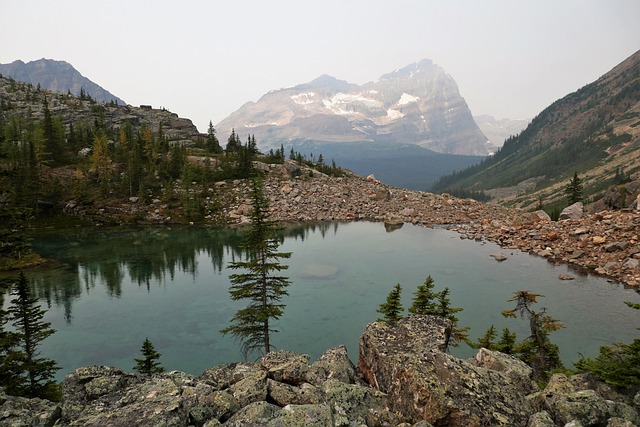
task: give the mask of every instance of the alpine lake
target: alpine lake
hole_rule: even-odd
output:
[[[628,308],[623,301],[640,302],[640,294],[600,277],[582,274],[563,265],[554,266],[544,259],[521,252],[502,249],[494,244],[460,239],[457,233],[441,228],[424,228],[408,224],[389,233],[382,223],[354,222],[290,225],[284,230],[280,251],[293,253],[290,259],[280,260],[290,268],[281,272],[290,278],[289,295],[284,297],[284,315],[272,325],[278,330],[271,339],[276,348],[309,354],[312,362],[328,349],[344,343],[353,362],[358,360],[358,341],[367,324],[381,317],[376,311],[396,283],[401,283],[403,306],[408,309],[417,286],[431,274],[437,291],[449,287],[451,306],[464,308],[459,314],[459,326],[470,326],[470,337],[477,340],[493,323],[499,335],[504,327],[518,333],[518,341],[528,336],[527,319],[505,319],[500,311],[513,308],[512,293],[524,289],[543,295],[534,309],[546,308],[547,312],[566,326],[551,335],[551,340],[560,346],[561,358],[568,367],[582,356],[597,356],[600,346],[618,342],[629,342],[640,335],[640,311]],[[229,275],[239,271],[227,269],[230,262],[243,259],[241,248],[244,230],[236,228],[181,227],[85,227],[41,233],[32,241],[35,249],[52,263],[27,272],[32,288],[47,311],[44,319],[57,331],[40,345],[41,356],[55,360],[62,368],[57,374],[58,381],[79,367],[91,365],[111,365],[131,372],[146,337],[161,354],[160,362],[166,370],[178,370],[197,375],[213,365],[241,361],[240,342],[219,332],[246,301],[232,301],[229,296]],[[476,352],[465,344],[450,349],[456,357],[469,358]],[[490,254],[504,252],[509,259],[498,263]],[[575,280],[559,281],[560,274],[573,274]],[[12,297],[4,294],[5,308]]]

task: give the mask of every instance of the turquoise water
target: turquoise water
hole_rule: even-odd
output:
[[[514,291],[524,289],[545,295],[538,307],[547,307],[548,313],[563,322],[567,327],[552,335],[566,363],[597,354],[599,346],[616,341],[627,342],[640,335],[640,311],[629,309],[622,301],[640,302],[638,293],[597,277],[580,275],[564,266],[554,266],[539,257],[458,238],[458,234],[442,229],[428,229],[407,225],[389,234],[381,223],[355,222],[289,227],[280,250],[294,253],[286,262],[291,282],[284,315],[275,325],[279,332],[271,338],[276,347],[309,354],[313,360],[329,348],[345,343],[352,360],[357,362],[358,338],[368,323],[380,317],[376,310],[396,282],[403,286],[403,303],[408,307],[416,287],[430,274],[435,280],[436,290],[450,287],[452,305],[465,308],[459,315],[461,326],[470,326],[472,338],[480,337],[492,323],[500,330],[505,326],[525,337],[526,320],[504,319],[499,312],[513,307],[508,301]],[[58,331],[41,345],[42,356],[57,360],[62,367],[58,379],[80,366],[106,363],[130,371],[146,336],[162,355],[160,361],[166,369],[198,374],[213,365],[240,360],[239,343],[219,332],[243,303],[229,300],[227,263],[238,258],[242,233],[236,229],[176,228],[86,228],[39,236],[33,243],[44,256],[57,262],[57,267],[28,272],[35,291],[48,311],[45,319]],[[463,344],[451,352],[460,357],[469,357],[475,352]],[[500,264],[488,255],[501,251],[510,257]],[[574,281],[559,281],[559,273],[575,274]]]

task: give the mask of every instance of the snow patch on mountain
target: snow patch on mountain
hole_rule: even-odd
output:
[[[406,105],[413,102],[417,102],[420,98],[406,93],[403,93],[397,103],[397,105],[401,106],[402,105]]]
[[[306,105],[314,103],[315,92],[305,92],[299,94],[293,95],[290,97],[293,101],[295,103],[299,105]]]

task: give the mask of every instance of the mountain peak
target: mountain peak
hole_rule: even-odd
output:
[[[430,59],[426,59],[426,58],[416,62],[408,65],[400,69],[397,69],[390,73],[381,76],[380,80],[389,80],[401,78],[411,78],[415,73],[424,72],[430,72],[437,68],[441,68],[436,65]]]
[[[347,90],[353,85],[344,80],[340,80],[330,75],[326,74],[322,74],[322,75],[311,81],[307,83],[295,86],[294,89],[330,89],[338,91]]]
[[[65,93],[70,92],[77,95],[83,90],[90,96],[97,101],[102,102],[109,102],[113,100],[122,105],[126,104],[123,100],[112,94],[97,84],[85,77],[70,64],[64,61],[43,58],[36,60],[25,63],[21,60],[16,60],[8,64],[0,64],[0,74],[12,77],[15,80],[36,85],[40,85],[42,88],[51,90],[61,93]]]
[[[256,103],[247,104],[216,125],[219,132],[223,134],[243,128],[255,135],[262,148],[276,148],[286,142],[302,139],[335,143],[354,142],[412,143],[441,153],[458,154],[485,155],[492,151],[487,147],[486,138],[474,122],[466,103],[459,93],[455,82],[447,76],[443,69],[424,59],[391,73],[377,81],[359,85],[350,83],[325,74],[307,83],[283,90],[271,92]]]

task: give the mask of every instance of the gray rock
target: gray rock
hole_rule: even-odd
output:
[[[549,215],[543,210],[538,210],[532,213],[532,214],[540,220],[547,221],[551,221],[551,219]]]
[[[609,417],[609,408],[605,400],[598,396],[596,392],[592,390],[582,390],[573,393],[557,395],[548,400],[548,404],[550,412],[555,420],[563,425],[573,421],[579,421],[584,427],[604,425]]]
[[[275,405],[262,401],[252,403],[246,406],[233,415],[228,421],[224,423],[224,427],[244,427],[248,426],[257,427],[267,427],[270,421],[274,420],[281,411],[281,408]]]
[[[579,219],[583,217],[584,206],[582,202],[577,202],[563,209],[559,216],[559,220]]]
[[[490,257],[493,257],[496,261],[501,262],[506,260],[509,258],[503,253],[502,252],[498,253],[490,254]]]
[[[542,411],[534,414],[530,417],[526,427],[555,427],[555,423],[547,411]]]
[[[502,373],[508,377],[513,383],[518,385],[521,389],[521,394],[528,394],[536,389],[535,384],[531,380],[533,371],[531,367],[515,357],[499,352],[481,348],[471,361],[475,366],[481,367]]]
[[[0,386],[0,425],[5,426],[15,426],[52,427],[61,416],[61,409],[60,405],[46,400],[36,398],[32,399],[7,395],[4,391]]]
[[[228,390],[238,402],[240,407],[244,407],[251,403],[261,401],[265,401],[267,397],[267,376],[265,371],[261,370],[245,371],[241,380],[232,384]]]
[[[330,407],[326,404],[317,404],[315,405],[287,405],[279,412],[278,416],[267,424],[268,427],[297,427],[301,426],[310,427],[334,427],[333,416]]]
[[[327,379],[335,379],[347,383],[354,383],[356,375],[355,367],[348,356],[346,347],[343,345],[325,351],[319,359],[310,366],[307,373],[307,381],[312,384],[320,387]]]
[[[369,324],[360,340],[359,371],[373,387],[388,395],[389,409],[406,417],[409,422],[424,420],[435,425],[461,426],[476,425],[524,425],[535,411],[524,395],[534,387],[530,382],[518,383],[505,373],[479,366],[474,362],[457,359],[445,352],[451,326],[449,320],[431,316],[411,316],[392,325],[380,322]]]
[[[608,421],[606,426],[609,427],[637,427],[637,424],[634,423],[630,421],[615,417],[611,417]]]
[[[324,393],[316,387],[307,383],[303,383],[298,387],[268,379],[267,383],[268,395],[269,400],[275,403],[279,406],[283,407],[290,404],[298,405],[309,404],[316,404],[324,402]]]
[[[606,401],[609,406],[609,413],[611,416],[620,420],[628,421],[634,425],[640,425],[640,414],[631,406],[625,403],[621,402],[611,401]]]
[[[324,387],[325,396],[334,413],[336,425],[380,425],[382,420],[393,424],[397,424],[395,417],[387,410],[388,400],[386,394],[372,388],[359,386],[354,384],[347,384],[335,379],[330,379],[325,382]]]
[[[637,269],[640,265],[640,261],[638,259],[632,258],[628,258],[623,264],[623,268],[627,270],[633,270]]]
[[[276,381],[283,382],[294,385],[298,385],[306,381],[306,376],[309,366],[308,367],[309,356],[304,354],[299,354],[284,350],[276,352],[270,352],[261,359],[261,366],[268,371],[268,377]]]

